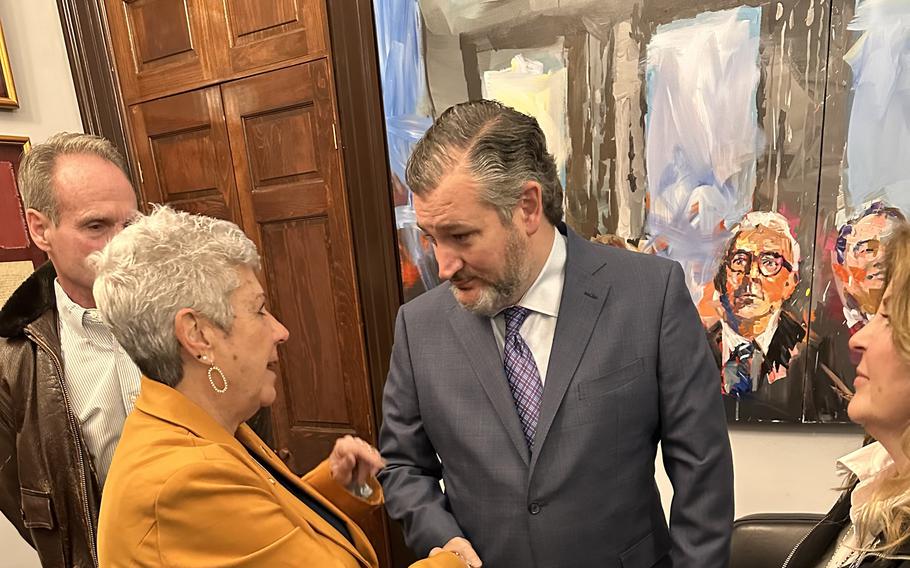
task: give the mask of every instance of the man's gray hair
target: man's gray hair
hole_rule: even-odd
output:
[[[771,211],[753,211],[746,214],[736,228],[735,235],[731,242],[731,246],[735,243],[736,239],[741,233],[758,229],[760,227],[765,227],[786,237],[791,247],[791,257],[789,261],[796,271],[801,258],[800,246],[793,234],[788,220],[782,214]]]
[[[93,292],[98,308],[117,340],[146,376],[174,388],[183,377],[182,349],[175,335],[175,318],[178,310],[191,308],[226,332],[230,331],[234,316],[229,296],[240,284],[237,268],[259,269],[260,259],[254,243],[232,222],[176,211],[165,206],[158,206],[148,216],[141,216],[111,240],[103,250],[93,254],[90,259],[97,272]]]
[[[495,101],[479,100],[456,105],[443,112],[414,148],[407,165],[406,182],[415,195],[421,196],[433,191],[445,176],[453,172],[459,167],[465,167],[479,185],[480,198],[496,208],[504,224],[510,223],[524,184],[529,181],[536,181],[542,188],[543,211],[550,223],[555,225],[562,221],[563,213],[563,192],[553,157],[547,150],[545,137],[536,119]]]
[[[88,134],[60,132],[47,139],[44,143],[33,146],[29,152],[25,153],[19,167],[18,176],[18,184],[24,206],[43,213],[56,225],[59,221],[59,205],[53,180],[57,160],[60,156],[84,154],[95,155],[114,164],[129,178],[129,170],[123,157],[113,144],[105,138]]]

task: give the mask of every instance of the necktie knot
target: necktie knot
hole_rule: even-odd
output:
[[[747,343],[741,343],[737,345],[731,350],[729,358],[722,370],[725,384],[725,392],[738,396],[753,391],[753,372],[755,349],[755,345],[751,342]]]
[[[531,313],[530,309],[520,306],[513,306],[503,310],[506,326],[506,336],[508,337],[517,333],[526,319]]]

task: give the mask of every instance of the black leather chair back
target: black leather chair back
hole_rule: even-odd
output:
[[[762,513],[749,515],[736,520],[733,527],[730,568],[780,568],[794,546],[825,516],[821,514],[789,513]]]

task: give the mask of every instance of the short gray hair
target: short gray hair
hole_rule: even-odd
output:
[[[60,132],[47,139],[44,143],[33,146],[30,151],[24,154],[18,170],[18,184],[24,206],[43,213],[56,225],[59,221],[59,205],[53,181],[57,159],[61,156],[83,154],[95,155],[114,164],[129,178],[129,170],[122,155],[111,142],[104,138],[89,134]]]
[[[175,318],[178,311],[190,307],[226,332],[230,331],[234,316],[229,296],[240,284],[237,269],[244,266],[258,271],[261,260],[254,244],[237,225],[227,221],[177,211],[165,206],[157,206],[148,216],[141,216],[111,240],[105,248],[89,257],[97,272],[93,292],[98,308],[117,340],[146,376],[174,388],[183,377],[182,349],[175,335]]]
[[[766,227],[786,237],[791,247],[791,257],[790,261],[795,270],[801,259],[801,252],[799,243],[793,234],[789,222],[782,214],[772,211],[753,211],[746,214],[736,228],[734,237],[731,241],[730,247],[735,246],[735,242],[739,235],[746,231],[753,231],[761,227]]]
[[[545,137],[536,119],[495,101],[479,100],[456,105],[443,112],[415,147],[408,161],[406,172],[406,183],[418,197],[434,190],[445,176],[463,164],[480,186],[480,198],[496,208],[503,222],[509,223],[520,196],[523,185],[529,181],[536,181],[542,188],[543,211],[550,223],[555,225],[562,221],[563,213],[563,192],[553,156],[547,152]]]

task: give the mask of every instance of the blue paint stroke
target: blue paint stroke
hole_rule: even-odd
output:
[[[852,98],[847,141],[845,174],[850,204],[854,209],[862,209],[864,203],[881,198],[905,211],[910,211],[910,159],[906,156],[910,145],[910,3],[905,0],[866,0],[858,4],[855,17],[848,26],[849,30],[862,33],[860,37],[844,58],[853,70]]]
[[[392,173],[404,185],[406,164],[414,145],[432,124],[424,57],[422,21],[417,0],[377,0],[373,2],[389,160]],[[438,284],[435,260],[421,245],[411,195],[409,190],[407,204],[396,207],[395,213],[400,242],[419,271],[424,288],[429,289]]]
[[[760,7],[743,7],[731,10],[703,13],[693,18],[659,26],[647,49],[646,82],[646,155],[648,178],[649,206],[646,230],[649,237],[648,246],[656,253],[675,259],[683,266],[690,292],[696,304],[701,298],[705,284],[712,280],[725,244],[732,234],[730,230],[751,208],[756,179],[756,159],[765,143],[758,122],[756,96],[760,73],[759,62]]]
[[[379,59],[384,109],[391,165],[394,173],[404,180],[404,170],[412,147],[432,123],[432,119],[424,108],[428,106],[426,75],[422,41],[422,24],[417,0],[377,0],[374,4],[377,43]]]

